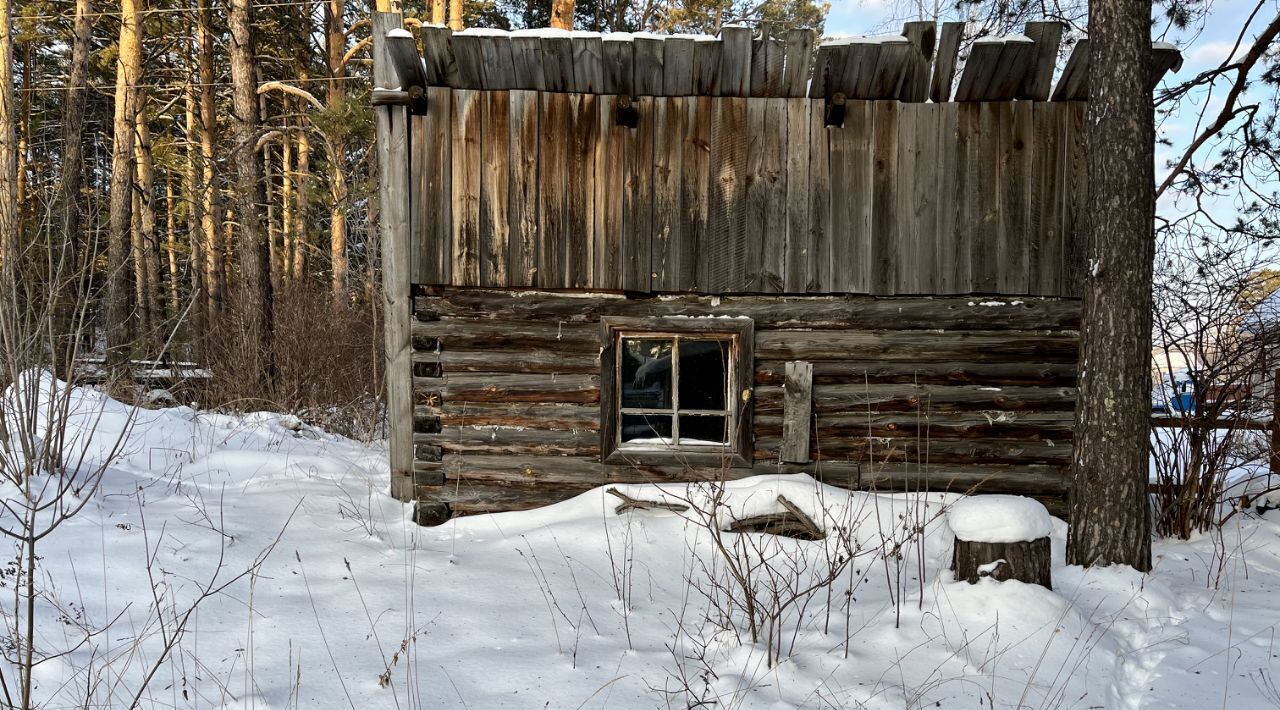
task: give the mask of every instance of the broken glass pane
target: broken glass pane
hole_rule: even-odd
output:
[[[621,371],[622,407],[628,409],[632,408],[651,409],[668,409],[672,407],[671,366],[672,339],[662,339],[622,338],[621,343]]]
[[[680,431],[680,445],[684,446],[697,445],[724,445],[729,441],[727,427],[727,418],[723,416],[680,415],[679,419]]]
[[[622,415],[621,442],[635,444],[670,445],[672,437],[672,418],[668,415]]]
[[[679,349],[679,404],[681,409],[724,410],[728,381],[729,342],[724,340],[682,340]]]

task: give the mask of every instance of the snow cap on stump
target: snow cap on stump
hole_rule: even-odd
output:
[[[947,522],[958,540],[970,542],[999,543],[1029,542],[1050,536],[1052,529],[1051,517],[1044,505],[1034,499],[1012,495],[978,495],[964,498],[954,503],[947,513]]]

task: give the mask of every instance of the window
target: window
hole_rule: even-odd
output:
[[[604,318],[603,323],[604,350],[602,357],[602,457],[606,463],[677,464],[751,466],[750,431],[752,322],[747,319],[707,318]]]

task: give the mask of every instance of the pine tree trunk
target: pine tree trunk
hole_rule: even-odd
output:
[[[292,258],[293,279],[299,280],[305,277],[306,261],[309,245],[308,235],[311,170],[310,157],[310,142],[308,132],[304,129],[298,132],[298,142],[296,154],[296,196],[297,204],[294,212],[296,223],[294,229],[294,248]]]
[[[59,201],[61,222],[60,238],[73,251],[80,240],[81,202],[80,192],[84,170],[83,140],[92,21],[92,0],[75,0],[73,30],[66,94],[64,101],[62,124],[63,155],[59,175]],[[69,267],[75,263],[74,250],[66,262]]]
[[[167,259],[168,312],[171,317],[176,319],[180,314],[179,303],[179,262],[177,244],[177,218],[176,213],[178,204],[174,186],[173,174],[172,170],[165,170],[166,251]]]
[[[550,27],[559,29],[571,30],[573,24],[575,5],[575,0],[552,0],[551,5]]]
[[[254,372],[245,373],[248,377],[258,379],[263,386],[270,382],[271,374],[273,296],[269,268],[269,249],[261,209],[265,201],[258,153],[256,149],[259,104],[257,100],[254,43],[251,21],[251,0],[230,0],[229,11],[231,73],[233,88],[233,129],[237,211],[239,216],[240,298],[248,342],[257,344],[260,349]]]
[[[295,202],[292,135],[287,129],[281,139],[281,166],[280,189],[281,217],[280,223],[281,235],[280,273],[282,281],[290,280],[292,273],[292,255],[295,248],[294,241],[294,227],[296,223],[294,212]],[[284,105],[289,106],[287,98]]]
[[[1083,565],[1126,564],[1145,572],[1151,569],[1151,526],[1147,492],[1148,476],[1154,192],[1154,129],[1150,79],[1150,0],[1092,0],[1090,30],[1090,93],[1087,114],[1088,165],[1088,265],[1083,304],[1079,392],[1076,412],[1068,562]]]
[[[446,20],[446,0],[431,0],[431,23],[435,25],[444,25]]]
[[[115,357],[120,357],[130,338],[130,286],[129,257],[132,227],[134,155],[134,115],[137,109],[136,95],[141,71],[141,0],[121,0],[121,16],[116,67],[116,85],[114,101],[112,166],[110,183],[106,313],[106,341],[108,349]]]
[[[0,299],[9,300],[15,285],[17,250],[16,236],[17,232],[16,158],[17,150],[14,123],[15,96],[14,91],[12,45],[12,6],[10,0],[0,0]]]
[[[197,36],[199,51],[199,104],[201,159],[201,220],[201,230],[204,242],[203,249],[207,306],[204,310],[209,321],[221,314],[225,290],[224,252],[221,245],[218,227],[219,219],[219,204],[214,161],[216,118],[214,86],[214,51],[210,0],[197,0]]]
[[[136,303],[144,315],[143,332],[147,334],[147,344],[151,347],[157,346],[163,339],[159,333],[162,317],[159,248],[154,197],[155,181],[151,147],[151,140],[146,111],[140,98],[136,121],[135,145],[136,155],[137,183],[135,193],[138,197],[139,211],[136,218],[140,229],[140,251],[135,253],[134,257],[142,272],[141,287]]]
[[[183,176],[184,201],[187,207],[186,229],[190,252],[189,269],[192,301],[191,305],[192,341],[198,340],[199,335],[205,332],[207,325],[204,240],[201,228],[203,217],[203,194],[200,182],[201,155],[198,140],[197,104],[196,89],[194,84],[187,86],[185,106],[186,149],[187,161]],[[188,66],[192,64],[192,53],[188,53]]]
[[[449,0],[449,12],[448,25],[452,31],[461,31],[464,27],[464,0]]]
[[[330,154],[330,231],[331,291],[338,296],[346,290],[348,264],[346,249],[346,201],[348,194],[345,173],[346,143],[341,137],[335,137],[329,141]],[[343,24],[344,0],[328,0],[326,7],[326,45],[329,80],[327,90],[328,107],[337,113],[345,99],[345,67],[343,60],[346,44],[345,28]]]

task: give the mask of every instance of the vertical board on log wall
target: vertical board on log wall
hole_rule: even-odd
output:
[[[714,96],[625,97],[579,93],[431,88],[426,113],[413,117],[412,268],[415,284],[720,293],[984,294],[1078,296],[1083,265],[1083,103],[1075,102],[900,103],[896,101],[846,101],[842,125],[826,125],[823,100]],[[635,113],[635,127],[618,120],[627,110]]]

